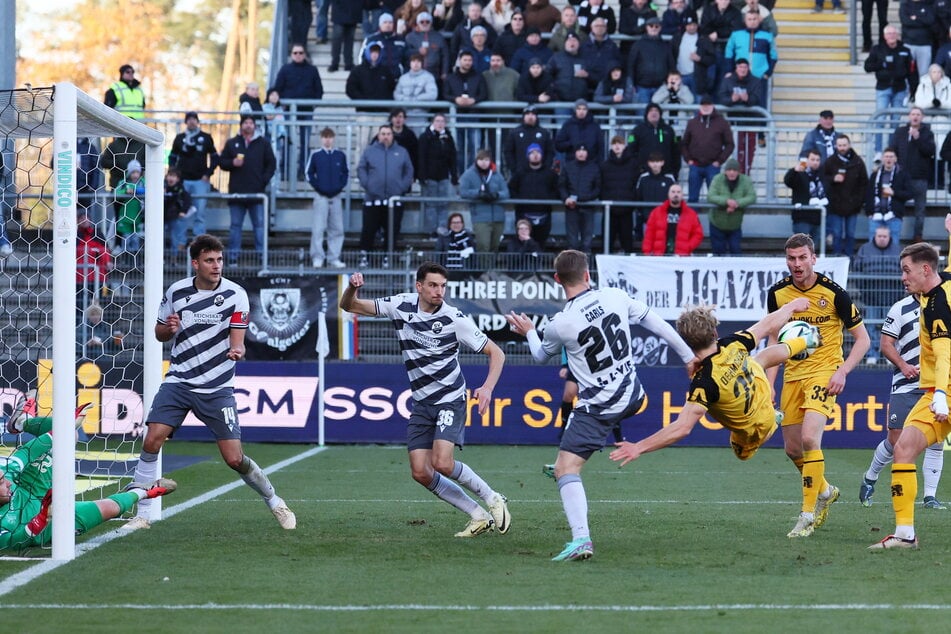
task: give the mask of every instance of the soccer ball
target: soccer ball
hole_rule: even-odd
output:
[[[805,321],[797,320],[786,323],[779,331],[778,336],[778,340],[782,342],[799,337],[806,337],[808,342],[817,339],[814,336],[815,328]],[[790,358],[798,361],[809,357],[815,349],[815,347],[807,347],[805,351]]]

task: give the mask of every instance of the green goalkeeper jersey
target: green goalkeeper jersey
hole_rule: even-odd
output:
[[[26,531],[26,524],[35,517],[40,510],[42,498],[52,486],[52,458],[51,454],[52,436],[46,433],[28,442],[14,452],[0,469],[11,484],[11,499],[8,504],[0,507],[0,550],[30,545],[32,538]]]

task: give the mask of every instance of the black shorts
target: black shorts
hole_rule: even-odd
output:
[[[217,440],[240,439],[241,434],[238,422],[236,403],[232,387],[223,388],[210,394],[194,392],[183,384],[166,382],[161,385],[146,419],[146,423],[160,423],[178,429],[190,411],[211,430]]]
[[[560,443],[559,449],[579,456],[586,460],[595,452],[604,448],[608,436],[613,433],[613,429],[625,419],[640,412],[645,400],[643,396],[632,401],[624,411],[619,414],[609,416],[595,415],[576,408],[570,415]]]
[[[435,440],[447,440],[460,447],[463,447],[466,419],[466,400],[460,400],[451,403],[435,404],[414,403],[412,412],[407,428],[407,449],[411,451],[417,449],[431,449]]]

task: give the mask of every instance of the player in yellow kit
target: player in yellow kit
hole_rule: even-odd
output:
[[[910,412],[894,449],[891,489],[892,502],[896,518],[895,532],[868,548],[875,550],[919,547],[914,525],[914,504],[917,493],[916,458],[929,446],[951,433],[947,392],[951,383],[951,336],[948,329],[951,324],[951,276],[939,274],[937,249],[926,243],[917,243],[904,248],[901,254],[902,281],[908,293],[921,293],[920,330],[920,388],[925,391]]]
[[[738,459],[747,461],[777,430],[776,414],[771,401],[771,391],[763,368],[777,365],[809,348],[814,349],[820,344],[818,329],[813,329],[809,336],[796,338],[764,349],[754,357],[749,356],[760,341],[778,330],[795,313],[807,310],[810,304],[806,298],[797,298],[747,329],[722,338],[717,338],[717,320],[710,306],[693,307],[681,314],[676,323],[677,331],[700,360],[691,382],[687,402],[674,422],[637,443],[619,441],[609,457],[615,461],[623,461],[621,467],[643,454],[671,445],[687,436],[702,417],[708,413],[725,428],[730,430],[730,443]]]
[[[839,498],[839,489],[826,482],[821,437],[828,418],[833,414],[837,395],[844,391],[847,374],[861,362],[870,346],[870,339],[859,312],[846,291],[829,278],[814,271],[816,257],[813,241],[807,234],[797,233],[790,237],[785,244],[786,263],[790,274],[772,286],[767,293],[767,308],[771,312],[799,297],[809,298],[809,309],[795,317],[819,328],[823,344],[811,357],[799,360],[791,359],[786,363],[779,407],[784,415],[782,429],[786,453],[801,472],[803,500],[797,524],[787,535],[791,538],[807,537],[826,521],[830,505]],[[855,339],[847,359],[842,357],[843,327],[849,330]],[[773,368],[766,372],[771,382],[775,381],[777,369]],[[775,343],[775,336],[770,336],[769,344]]]

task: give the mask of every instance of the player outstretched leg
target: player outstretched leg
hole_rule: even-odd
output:
[[[289,508],[283,499],[277,495],[268,477],[250,457],[243,455],[239,464],[234,468],[239,474],[246,484],[260,495],[282,528],[286,530],[292,530],[296,528],[296,516]]]
[[[507,533],[511,524],[511,518],[507,505],[507,498],[495,491],[475,472],[461,461],[455,460],[452,472],[449,477],[476,495],[484,501],[493,520],[495,529],[501,534]]]
[[[886,465],[891,463],[893,458],[893,445],[890,439],[886,437],[877,446],[874,452],[872,460],[860,486],[859,499],[863,506],[868,507],[872,506],[872,497],[879,475]]]
[[[562,551],[551,560],[555,561],[571,561],[588,559],[592,557],[594,553],[588,522],[588,509],[586,495],[581,478],[580,473],[569,473],[558,476],[557,482],[564,509],[572,534],[572,541],[566,543]]]
[[[936,492],[943,468],[944,452],[944,445],[943,441],[939,441],[926,448],[922,466],[924,484],[923,491],[924,496],[923,503],[924,508],[936,510],[946,510],[948,507],[936,498]]]

